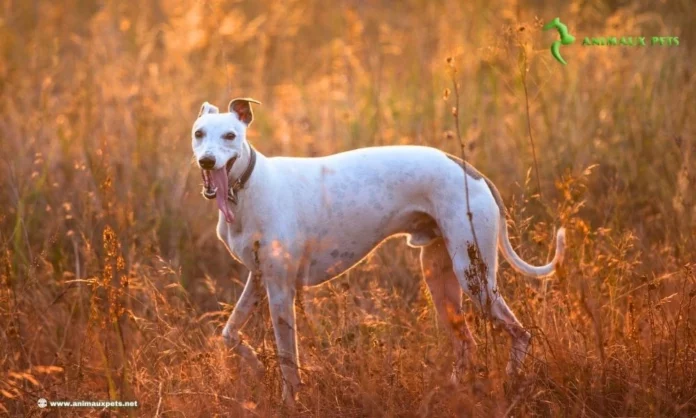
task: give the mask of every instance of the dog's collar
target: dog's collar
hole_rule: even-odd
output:
[[[244,188],[252,173],[255,167],[256,161],[256,152],[254,148],[250,144],[250,158],[249,163],[247,167],[241,177],[236,181],[233,184],[229,189],[228,198],[232,203],[237,204],[238,200],[236,193],[240,190]]]
[[[243,174],[231,186],[228,191],[228,200],[236,205],[238,202],[237,193],[244,188],[254,169],[257,157],[255,149],[250,144],[250,158],[249,163]],[[214,199],[216,195],[215,191],[206,189],[204,185],[203,196],[207,199]]]

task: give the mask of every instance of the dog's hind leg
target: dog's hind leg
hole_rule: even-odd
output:
[[[263,365],[258,358],[255,350],[241,339],[240,330],[247,321],[250,316],[260,303],[262,287],[259,279],[255,277],[250,273],[243,291],[228,320],[222,332],[223,339],[227,346],[231,348],[253,367],[255,372],[259,374],[263,373],[264,369]]]
[[[512,339],[512,346],[506,372],[510,375],[516,375],[519,371],[525,358],[530,341],[531,335],[520,323],[507,305],[496,284],[497,264],[497,243],[498,225],[497,218],[485,217],[479,214],[478,221],[474,218],[477,241],[474,241],[468,221],[450,222],[443,225],[442,230],[447,232],[447,247],[452,260],[454,271],[462,288],[484,315],[503,327]]]
[[[494,299],[491,305],[491,316],[495,322],[502,326],[512,339],[512,345],[509,360],[506,369],[507,374],[513,376],[519,373],[521,367],[525,359],[531,338],[530,332],[525,329],[507,305],[502,296],[498,294],[498,297]]]
[[[461,375],[471,364],[472,357],[476,347],[476,342],[461,311],[462,305],[462,291],[453,270],[451,260],[443,241],[440,239],[427,246],[421,248],[421,266],[424,278],[428,286],[431,296],[439,317],[451,338],[455,354],[455,360],[451,378],[452,384],[458,384]]]

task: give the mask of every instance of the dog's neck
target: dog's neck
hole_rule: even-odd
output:
[[[242,173],[237,176],[236,180],[229,178],[231,174],[228,174],[228,183],[230,185],[228,198],[234,203],[237,203],[236,193],[244,188],[254,170],[257,157],[257,153],[254,148],[245,142],[243,149],[248,149],[248,153],[246,167]]]
[[[228,225],[234,229],[240,228],[243,221],[243,214],[247,208],[253,207],[253,197],[254,191],[260,189],[259,179],[263,176],[262,171],[266,170],[266,157],[254,148],[255,160],[253,167],[250,167],[252,152],[252,148],[251,144],[245,142],[241,155],[230,171],[229,176],[230,190],[236,182],[244,177],[246,171],[250,168],[253,168],[247,176],[242,188],[236,191],[235,190],[237,202],[236,204],[231,201],[227,202],[228,206],[237,218],[234,225]]]
[[[228,178],[230,186],[239,180],[243,178],[248,168],[250,168],[252,149],[251,144],[245,141],[242,147],[241,154],[237,162],[233,166],[228,174]],[[253,174],[253,167],[251,167]]]

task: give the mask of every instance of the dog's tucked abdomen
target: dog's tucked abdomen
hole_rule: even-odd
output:
[[[320,284],[345,272],[357,264],[376,248],[386,238],[399,234],[407,234],[409,246],[418,247],[428,245],[441,235],[436,223],[429,215],[417,212],[405,212],[395,214],[391,221],[393,228],[374,229],[380,234],[362,235],[346,230],[344,235],[348,238],[346,242],[340,243],[333,239],[317,238],[315,246],[308,246],[308,251],[303,257],[309,264],[299,271],[308,271],[307,276],[300,278],[303,283],[310,286]]]

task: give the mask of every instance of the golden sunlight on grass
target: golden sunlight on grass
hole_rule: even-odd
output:
[[[694,74],[696,6],[690,1],[571,0],[562,8],[531,0],[283,1],[166,0],[120,1],[56,0],[51,2],[0,0],[0,416],[67,416],[260,417],[292,415],[321,417],[696,416],[696,78]],[[421,278],[418,253],[400,240],[391,240],[345,276],[304,292],[297,315],[303,386],[297,412],[280,406],[281,381],[269,313],[265,307],[242,329],[247,341],[258,351],[267,373],[262,381],[222,344],[221,330],[242,289],[247,271],[232,260],[214,233],[218,215],[212,203],[200,197],[200,174],[192,162],[190,129],[203,100],[221,106],[239,96],[260,99],[248,138],[264,155],[317,156],[371,145],[420,144],[461,155],[451,109],[458,95],[460,132],[467,159],[498,186],[507,206],[512,244],[525,259],[539,265],[551,258],[557,225],[567,228],[567,251],[562,271],[545,281],[529,281],[502,262],[498,280],[505,299],[534,337],[521,382],[512,386],[504,374],[510,339],[476,312],[468,300],[456,321],[468,320],[477,342],[474,367],[456,388],[448,383],[454,354]],[[679,36],[677,47],[582,47],[585,36]],[[38,408],[38,400],[138,400],[137,409]],[[560,49],[568,65],[558,64],[548,50],[558,34],[541,27],[559,15],[577,41]],[[457,69],[458,94],[454,93],[447,56]]]

